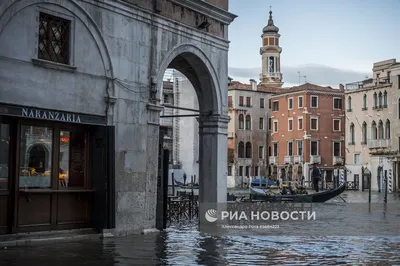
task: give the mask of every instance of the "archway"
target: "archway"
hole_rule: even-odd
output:
[[[227,151],[228,146],[227,133],[227,125],[229,121],[226,108],[227,98],[227,82],[220,82],[219,75],[205,54],[199,49],[192,45],[186,44],[176,48],[166,56],[159,70],[157,81],[157,88],[163,87],[165,82],[165,72],[173,69],[177,75],[186,78],[189,82],[197,99],[196,103],[191,106],[183,106],[184,99],[177,97],[176,82],[175,77],[169,79],[172,83],[173,95],[174,100],[166,103],[165,100],[169,98],[160,90],[157,94],[157,98],[164,107],[160,119],[160,124],[163,129],[163,124],[162,119],[169,118],[174,118],[172,136],[173,149],[180,145],[181,137],[177,138],[176,134],[184,135],[185,133],[181,131],[183,122],[195,118],[195,122],[192,126],[197,127],[198,143],[193,143],[198,149],[197,158],[196,162],[198,166],[198,177],[195,179],[198,184],[198,201],[200,204],[214,204],[227,201],[227,158],[228,160]],[[174,178],[177,180],[186,173],[188,183],[192,183],[192,173],[187,173],[184,169],[177,177],[174,170]],[[178,160],[174,153],[170,162],[178,168],[182,167],[181,163],[182,159]],[[173,182],[169,176],[169,183],[174,182],[174,185],[185,187],[180,184],[183,180]],[[172,109],[167,115],[165,110],[169,108]],[[177,133],[176,127],[180,127]],[[176,112],[172,110],[181,110]],[[179,98],[179,102],[175,101]],[[178,120],[182,122],[175,122]]]

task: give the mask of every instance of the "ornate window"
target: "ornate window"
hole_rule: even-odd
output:
[[[367,126],[366,122],[363,122],[362,127],[362,144],[366,144],[367,142]]]
[[[379,108],[382,108],[382,92],[379,92],[379,97],[378,95],[379,101]]]
[[[247,142],[246,145],[246,158],[252,158],[252,146],[250,142]]]
[[[378,136],[377,132],[377,128],[376,123],[375,121],[372,121],[371,128],[371,139],[373,139],[373,140],[377,139],[377,134]]]
[[[244,158],[244,144],[241,140],[241,142],[239,142],[238,147],[238,158]]]
[[[70,21],[47,14],[43,13],[40,13],[39,24],[39,35],[38,54],[38,58],[41,59],[58,63],[69,64],[70,44]]]
[[[244,116],[245,115],[241,114],[239,116],[239,129],[244,129]]]
[[[355,144],[355,128],[354,123],[351,123],[350,128],[350,140],[349,144],[353,144],[351,145]]]
[[[382,120],[380,120],[378,126],[378,132],[379,134],[378,139],[384,139],[384,129]]]
[[[383,107],[386,108],[387,108],[387,91],[385,90],[383,94]]]
[[[374,107],[377,108],[378,106],[378,101],[377,94],[375,91],[373,98],[374,96]]]
[[[385,137],[386,139],[390,139],[391,138],[390,127],[390,122],[388,118],[385,125]]]
[[[367,96],[365,93],[363,96],[363,109],[366,110],[367,108]]]
[[[252,116],[248,115],[246,117],[246,130],[251,130],[251,117]]]

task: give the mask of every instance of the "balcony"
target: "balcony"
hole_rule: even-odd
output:
[[[269,164],[272,165],[277,165],[278,161],[278,157],[276,156],[270,156],[269,159]]]
[[[373,140],[368,140],[368,148],[372,149],[375,148],[387,148],[391,146],[391,139],[377,139]]]
[[[343,164],[343,157],[339,156],[334,156],[333,159],[333,165],[339,165]]]
[[[292,164],[293,162],[293,156],[284,156],[284,163],[287,164]]]
[[[321,162],[321,156],[319,155],[311,155],[310,158],[310,164],[320,164]]]
[[[299,155],[295,156],[294,157],[294,163],[297,164],[304,162],[303,161],[303,157]]]

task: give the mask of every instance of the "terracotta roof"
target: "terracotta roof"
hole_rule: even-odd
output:
[[[284,88],[277,87],[264,85],[265,84],[258,84],[257,87],[257,91],[259,92],[263,92],[275,94],[279,95],[280,94],[294,93],[296,92],[308,90],[311,91],[332,92],[333,93],[344,93],[344,89],[336,89],[329,86],[325,87],[309,83],[306,83],[299,86]],[[236,81],[232,81],[228,88],[228,90],[246,90],[251,91],[252,89],[252,85],[250,84],[244,84],[240,82]]]
[[[232,81],[228,87],[228,90],[245,90],[252,91],[252,85],[250,84],[245,84],[238,81]],[[283,89],[282,88],[271,86],[267,86],[263,84],[258,84],[257,87],[257,91],[260,92],[271,93],[275,94],[279,91]]]

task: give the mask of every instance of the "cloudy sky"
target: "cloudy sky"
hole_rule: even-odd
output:
[[[363,79],[367,76],[371,76],[373,62],[394,58],[400,61],[400,0],[386,0],[382,1],[370,0],[249,0],[230,0],[230,11],[238,16],[229,29],[230,48],[229,55],[229,75],[236,80],[248,83],[250,79],[258,79],[261,68],[261,58],[260,53],[262,28],[267,25],[270,4],[272,7],[274,23],[279,28],[280,38],[280,44],[282,48],[281,61],[283,77],[286,86],[299,85],[299,70],[302,84],[305,80],[315,84],[338,87],[339,83],[347,83]]]

